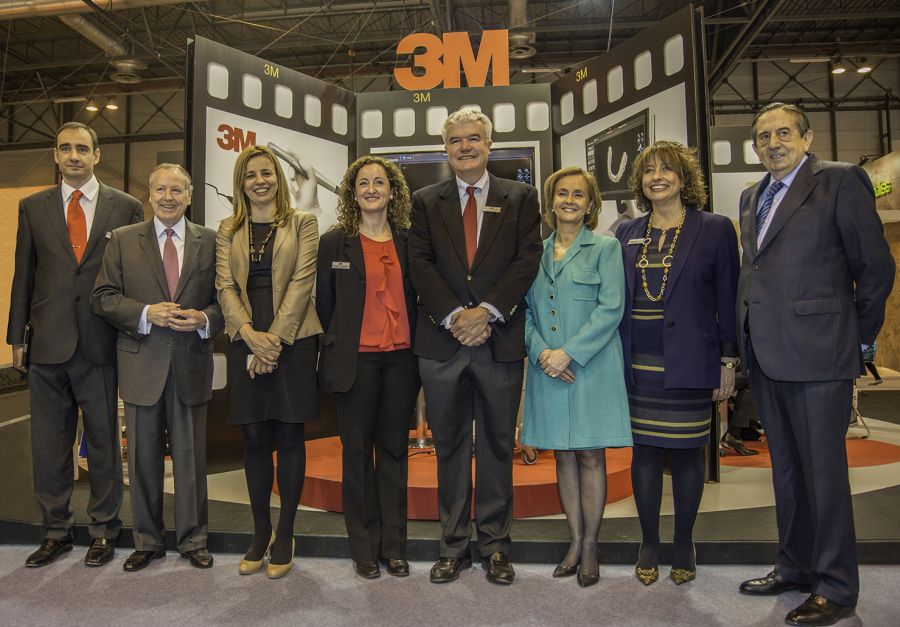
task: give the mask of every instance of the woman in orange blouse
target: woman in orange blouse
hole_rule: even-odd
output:
[[[343,509],[356,573],[365,578],[380,577],[379,561],[383,561],[389,574],[400,577],[410,574],[406,559],[407,457],[409,424],[419,386],[416,361],[411,349],[415,318],[416,296],[408,276],[407,237],[411,204],[409,189],[397,166],[379,157],[365,156],[351,164],[339,188],[338,223],[320,239],[317,269],[316,310],[325,328],[319,360],[319,376],[321,388],[334,393],[343,453]]]

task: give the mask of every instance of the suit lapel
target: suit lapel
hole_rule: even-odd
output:
[[[154,221],[152,218],[145,223],[146,227],[140,234],[140,245],[148,264],[156,278],[165,300],[169,300],[168,288],[154,225]]]
[[[113,195],[108,187],[100,182],[91,230],[84,255],[82,257],[82,261],[88,258],[99,241],[105,236],[108,219],[114,208],[115,203]]]
[[[805,201],[816,184],[815,174],[820,170],[819,161],[811,157],[799,169],[781,202],[777,207],[764,239],[756,254],[760,254],[777,235],[791,217]]]
[[[554,266],[553,255],[556,232],[554,231],[548,238],[543,241],[543,250],[541,258],[541,269],[547,277],[554,278]]]
[[[275,239],[272,250],[273,252],[273,260],[275,255],[283,243],[286,239],[288,234],[290,221],[286,221],[289,222],[284,227],[278,228],[275,233]]]
[[[201,243],[201,234],[194,224],[185,219],[185,238],[183,256],[178,285],[173,301],[177,302],[185,288],[186,284],[192,275],[196,261],[199,256],[199,251]]]
[[[62,186],[58,185],[48,191],[48,195],[45,199],[45,210],[47,214],[49,223],[60,239],[63,246],[68,251],[68,255],[73,265],[77,265],[77,261],[75,257],[68,231],[65,216],[65,208],[63,203],[61,187]]]
[[[400,263],[403,278],[408,276],[408,272],[407,243],[406,236],[400,233],[391,224],[391,229],[395,248],[397,252]]]
[[[629,245],[628,240],[639,237],[642,239],[646,232],[647,221],[649,220],[649,215],[641,219],[636,225],[637,228],[631,233],[632,237],[626,239],[624,245],[624,267],[627,291],[629,297],[626,302],[631,303],[633,300],[633,296],[635,289],[635,270],[638,254],[641,249],[641,245]]]
[[[249,266],[250,262],[249,255],[249,219],[247,219],[237,231],[232,236],[232,242],[236,238],[241,263],[239,263],[235,269],[234,278],[236,285],[242,286],[246,286],[249,272]]]
[[[364,280],[366,275],[364,256],[361,241],[359,236],[353,237],[344,236],[344,253],[350,261],[350,265],[359,275]]]
[[[587,228],[582,228],[576,238],[569,247],[562,260],[554,264],[557,277],[563,270],[574,258],[578,256],[584,247],[593,245],[594,243],[590,237],[590,232]],[[551,260],[553,255],[553,251],[551,251]]]
[[[455,249],[464,268],[468,269],[464,229],[462,219],[462,211],[455,177],[444,186],[439,196],[437,210],[443,221],[450,240]]]
[[[666,293],[664,297],[664,302],[668,300],[668,296],[671,292],[679,277],[701,228],[701,219],[698,211],[690,208],[686,208],[685,218],[674,253],[667,283]],[[666,241],[666,246],[670,243]]]
[[[489,174],[489,188],[488,195],[485,201],[485,206],[501,207],[499,212],[483,212],[482,222],[478,238],[478,244],[473,264],[473,270],[477,267],[486,254],[497,234],[507,211],[508,204],[507,197],[507,191],[501,180]]]
[[[757,242],[755,217],[761,191],[765,189],[768,185],[769,179],[768,173],[752,190],[749,196],[749,205],[741,208],[743,212],[741,216],[741,234],[742,246],[746,251],[750,251],[751,255],[755,257],[758,251]]]

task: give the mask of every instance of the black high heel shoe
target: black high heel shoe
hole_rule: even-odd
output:
[[[643,544],[639,549],[639,554],[638,561],[635,566],[635,575],[640,582],[646,586],[650,586],[658,580],[659,576],[658,555],[653,565],[648,567],[642,567],[640,557],[643,550]]]
[[[561,563],[557,565],[552,574],[552,577],[556,578],[560,578],[569,577],[575,575],[578,569],[577,564],[572,566],[565,566]]]
[[[579,571],[577,575],[577,582],[580,588],[586,588],[594,585],[598,583],[600,578],[599,574],[589,575],[584,574]]]
[[[692,544],[690,567],[688,568],[679,568],[673,567],[670,573],[670,577],[676,585],[680,585],[692,581],[696,578],[696,565],[695,548]]]

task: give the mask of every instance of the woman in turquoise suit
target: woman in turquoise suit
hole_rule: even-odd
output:
[[[540,270],[526,297],[526,345],[529,363],[526,376],[525,412],[521,438],[523,445],[555,450],[559,494],[570,529],[571,544],[565,557],[554,570],[553,577],[576,575],[581,588],[598,582],[597,540],[606,499],[606,447],[631,447],[632,440],[625,383],[623,354],[618,329],[624,310],[625,285],[620,244],[614,238],[591,233],[597,222],[601,196],[594,177],[580,168],[568,167],[553,173],[545,183],[545,220],[554,230],[545,241]]]

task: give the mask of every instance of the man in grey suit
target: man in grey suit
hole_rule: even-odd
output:
[[[126,429],[135,550],[123,565],[126,572],[136,571],[165,556],[165,535],[163,515],[164,440],[166,432],[171,446],[175,485],[176,549],[197,568],[210,568],[214,561],[207,549],[206,408],[211,395],[213,370],[212,340],[225,326],[215,292],[215,232],[186,220],[184,214],[190,203],[192,187],[189,175],[180,165],[160,164],[150,174],[150,203],[155,214],[152,220],[113,231],[92,296],[92,309],[119,330],[117,348],[120,394],[125,404]]]
[[[895,267],[876,212],[872,185],[866,173],[854,165],[822,161],[807,152],[814,136],[805,113],[795,106],[775,102],[759,111],[751,130],[754,149],[769,174],[741,196],[741,236],[743,255],[737,303],[738,325],[742,333],[743,362],[749,371],[752,398],[764,425],[771,455],[780,551],[775,569],[766,576],[741,583],[742,594],[774,595],[791,590],[812,591],[807,600],[785,617],[791,625],[829,625],[854,613],[859,583],[845,438],[851,414],[852,382],[863,373],[862,351],[873,345],[884,320],[886,300],[891,291]]]
[[[76,519],[69,503],[73,487],[73,449],[80,407],[90,468],[89,529],[92,540],[84,561],[87,566],[100,566],[113,558],[115,543],[121,528],[119,513],[123,491],[117,408],[115,356],[115,330],[90,311],[90,295],[111,230],[144,219],[141,202],[98,181],[93,170],[101,157],[96,132],[83,124],[69,121],[58,129],[52,154],[62,176],[62,183],[21,200],[19,207],[14,276],[12,281],[7,342],[13,346],[14,368],[27,373],[30,395],[32,456],[34,491],[46,532],[42,545],[25,560],[28,567],[45,566],[72,549],[72,530]]]

